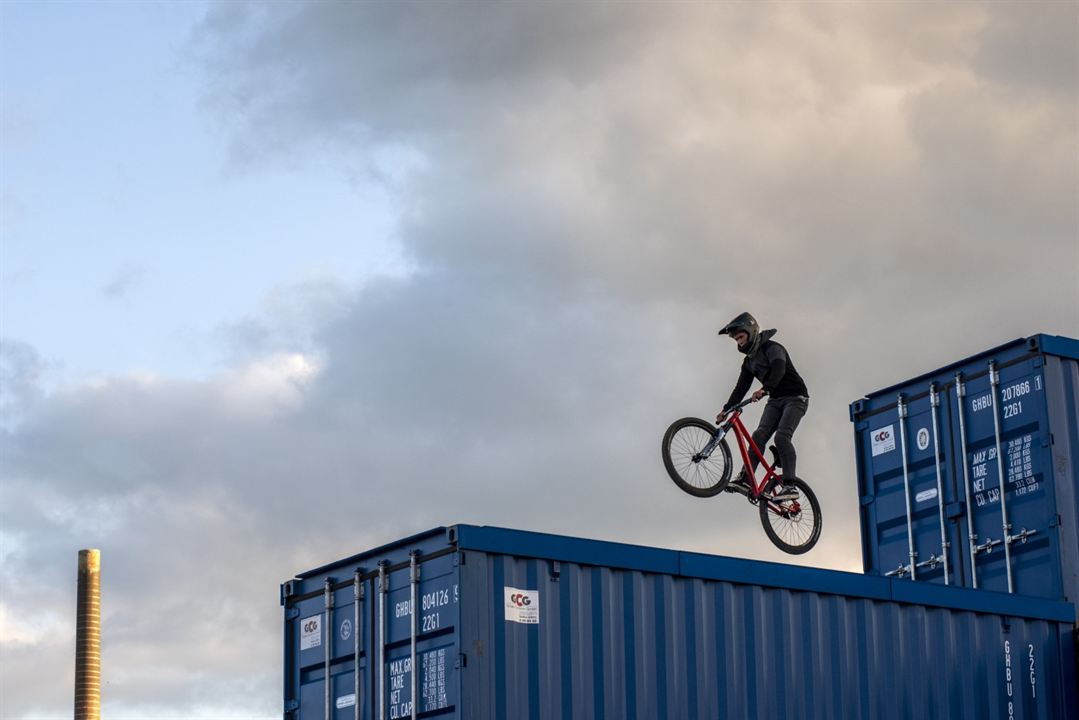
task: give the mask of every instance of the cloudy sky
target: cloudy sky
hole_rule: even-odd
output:
[[[70,718],[77,549],[103,550],[105,713],[110,718],[272,718],[281,716],[278,584],[297,572],[425,528],[458,522],[497,525],[853,570],[861,569],[849,403],[863,394],[1016,337],[1042,332],[1079,336],[1079,6],[1076,2],[907,4],[592,3],[0,3],[0,717]],[[822,497],[826,526],[818,548],[795,560],[770,548],[749,506],[730,497],[699,501],[678,491],[662,471],[658,442],[668,422],[684,415],[713,416],[733,385],[740,357],[716,329],[748,308],[788,346],[813,398],[797,436],[801,471]]]

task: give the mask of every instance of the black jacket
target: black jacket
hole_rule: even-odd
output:
[[[754,378],[760,380],[764,389],[774,398],[797,396],[808,397],[808,391],[804,381],[795,368],[784,346],[770,339],[776,334],[775,328],[761,332],[761,342],[755,353],[746,357],[742,364],[738,381],[727,403],[724,407],[724,411],[737,404],[744,398],[750,387]]]

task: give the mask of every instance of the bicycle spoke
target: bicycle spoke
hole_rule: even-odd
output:
[[[693,458],[705,448],[712,440],[713,436],[700,428],[687,427],[675,435],[671,443],[671,457],[680,475],[691,485],[702,488],[714,486],[723,476],[723,463],[714,461],[712,457],[695,462]]]

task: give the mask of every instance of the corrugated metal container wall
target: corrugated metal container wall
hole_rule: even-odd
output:
[[[1079,597],[1079,412],[1079,340],[1038,335],[1015,341],[867,396],[851,404],[860,499],[865,572],[1071,601]]]
[[[555,720],[743,718],[1057,718],[1077,716],[1072,605],[846,573],[464,525],[429,532],[306,573],[283,585],[285,663],[284,700],[287,720],[365,720],[414,717]],[[421,698],[413,716],[411,698]]]

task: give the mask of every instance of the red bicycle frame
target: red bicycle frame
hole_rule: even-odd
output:
[[[740,419],[741,408],[733,411],[728,422],[734,430],[745,469],[753,490],[754,497],[758,497],[768,484],[769,480],[779,478],[773,467],[768,463],[763,454]],[[766,470],[759,486],[756,482],[755,472],[752,467],[749,449],[753,451],[760,463]]]

